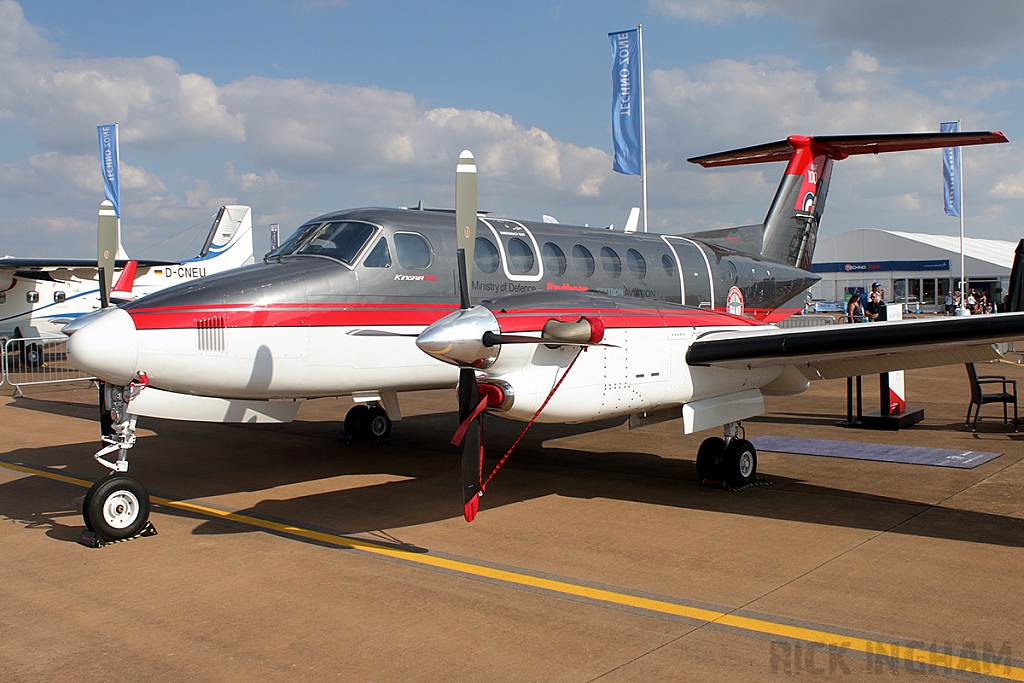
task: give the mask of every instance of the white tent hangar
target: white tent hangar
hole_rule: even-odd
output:
[[[877,281],[884,289],[889,303],[907,303],[927,311],[941,310],[946,293],[959,287],[960,275],[960,256],[959,237],[866,228],[848,231],[819,241],[815,250],[811,271],[823,278],[811,288],[812,299],[828,301],[843,301],[853,289],[870,290],[871,284]],[[990,298],[1000,301],[1007,287],[1017,242],[964,237],[964,250],[967,287],[988,292]]]

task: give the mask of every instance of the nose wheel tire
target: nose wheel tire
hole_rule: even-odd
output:
[[[115,474],[96,482],[86,495],[83,505],[83,516],[86,527],[108,541],[130,538],[140,533],[148,522],[150,511],[150,497],[144,486],[135,478],[122,474]]]
[[[350,409],[346,416],[344,426],[345,431],[353,442],[373,443],[386,440],[390,437],[392,426],[392,421],[385,410],[379,406],[368,406],[364,404],[359,404]]]
[[[754,481],[757,467],[757,457],[756,450],[750,442],[744,439],[733,439],[725,450],[725,481],[732,487],[744,486]]]

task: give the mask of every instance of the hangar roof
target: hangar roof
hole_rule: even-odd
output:
[[[866,228],[844,232],[818,241],[813,261],[817,263],[850,261],[876,261],[926,259],[947,259],[958,264],[959,253],[959,235],[938,235]],[[966,258],[974,262],[968,264],[968,274],[978,274],[987,268],[993,271],[1005,270],[1007,275],[1012,265],[1016,243],[1003,240],[964,237],[964,253]],[[958,265],[952,270],[958,270]]]

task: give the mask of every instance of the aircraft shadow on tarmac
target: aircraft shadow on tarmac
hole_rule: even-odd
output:
[[[339,422],[324,421],[244,426],[146,420],[145,428],[157,432],[159,437],[141,437],[132,454],[131,473],[145,483],[154,495],[183,500],[205,499],[238,492],[266,492],[267,497],[239,514],[319,528],[341,534],[372,533],[461,517],[460,474],[458,456],[448,443],[456,421],[454,412],[408,417],[396,425],[395,439],[379,445],[338,444]],[[620,426],[621,419],[582,425],[534,425],[488,490],[481,506],[482,511],[551,495],[584,499],[602,498],[689,509],[1024,548],[1024,519],[980,512],[934,507],[917,501],[819,486],[765,472],[774,485],[733,492],[699,487],[691,455],[702,435],[680,439],[680,459],[633,451],[595,453],[543,443],[550,440]],[[79,511],[62,509],[80,501],[84,491],[52,511],[52,497],[25,494],[26,480],[19,479],[0,486],[0,516],[32,526],[48,527],[48,536],[75,541],[82,529],[52,519]],[[39,468],[60,468],[67,475],[95,479],[103,473],[90,457],[97,443],[91,442],[55,447],[14,450],[1,458]],[[486,422],[485,443],[489,446],[485,473],[518,434],[523,424],[493,418]],[[353,475],[369,475],[377,483],[294,496],[279,487]],[[76,417],[91,418],[91,406],[32,401],[18,406]],[[241,533],[251,528],[219,521],[204,521],[194,532],[198,534]],[[197,517],[174,509],[160,508],[161,513]]]

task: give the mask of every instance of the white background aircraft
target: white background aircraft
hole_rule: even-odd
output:
[[[101,308],[96,260],[81,259],[22,258],[6,256],[0,259],[0,344],[5,339],[20,337],[65,338],[60,329],[82,314]],[[180,262],[136,260],[137,269],[133,282],[126,283],[134,299],[177,284],[253,263],[253,244],[251,210],[249,206],[229,205],[219,209],[198,257]],[[118,266],[123,267],[129,260],[118,240]]]

